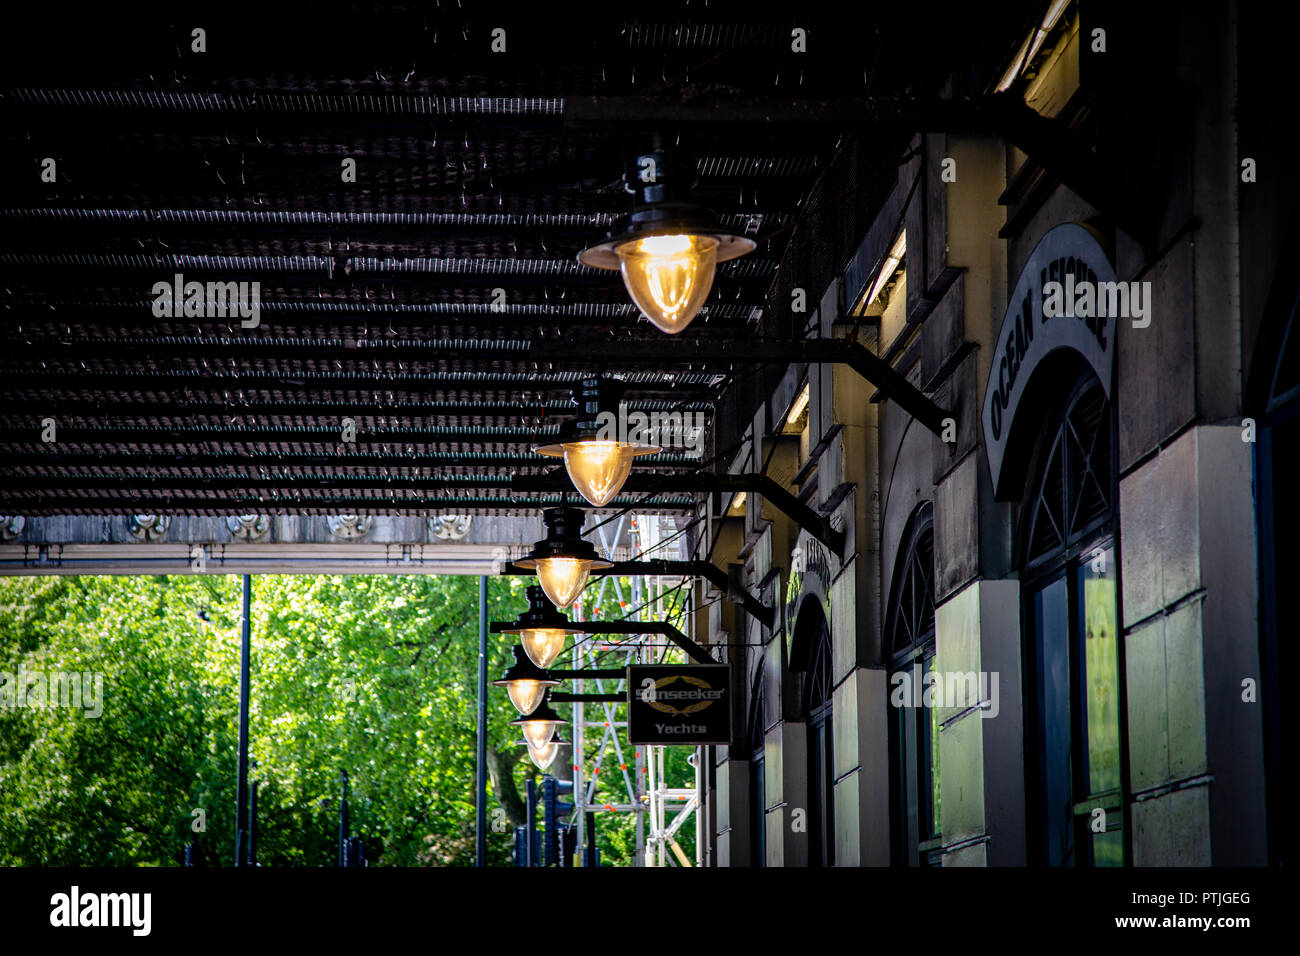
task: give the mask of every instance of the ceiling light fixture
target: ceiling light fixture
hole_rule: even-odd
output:
[[[676,334],[685,329],[700,311],[711,290],[717,265],[751,252],[757,244],[747,237],[725,233],[714,213],[689,201],[689,193],[697,178],[693,157],[658,150],[638,156],[624,173],[625,189],[638,197],[631,214],[616,221],[606,240],[582,251],[578,257],[583,264],[600,269],[620,271],[629,296],[650,322],[667,334]]]
[[[585,633],[582,627],[571,623],[567,617],[559,612],[540,586],[533,585],[525,589],[530,607],[519,618],[500,633],[518,635],[528,658],[535,666],[544,670],[552,665],[563,649],[567,634]]]
[[[563,458],[566,470],[576,489],[593,507],[603,507],[616,497],[629,476],[634,457],[658,453],[661,446],[618,439],[628,437],[627,423],[619,421],[621,385],[602,378],[583,379],[572,397],[579,408],[579,417],[564,424],[559,442],[533,448],[536,454]]]
[[[600,558],[594,546],[581,537],[584,514],[579,508],[562,507],[544,510],[542,515],[547,534],[543,540],[536,542],[531,553],[515,563],[518,567],[535,571],[542,589],[559,610],[567,609],[574,603],[585,585],[592,569],[610,568],[611,563]]]
[[[542,701],[548,688],[559,685],[559,681],[551,678],[549,674],[530,659],[519,644],[513,647],[516,662],[508,669],[503,677],[493,682],[494,686],[505,687],[512,703],[521,715],[529,714],[535,710]]]

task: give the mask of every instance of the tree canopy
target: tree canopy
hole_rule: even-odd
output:
[[[102,714],[85,707],[0,706],[0,865],[162,865],[182,863],[187,842],[203,865],[230,865],[234,852],[241,598],[239,577],[186,575],[147,577],[20,577],[0,579],[0,678],[53,673],[102,677]],[[341,771],[350,776],[350,831],[364,839],[370,861],[388,865],[472,865],[474,861],[474,793],[479,579],[465,576],[383,575],[254,576],[253,581],[250,748],[258,791],[258,864],[332,866],[336,860]],[[508,721],[517,716],[503,691],[489,689],[489,762],[498,775],[490,800],[511,823],[520,822],[517,796],[533,767]],[[630,864],[635,847],[631,814],[605,813],[597,821],[603,862]],[[511,620],[526,606],[523,578],[489,579],[490,619]],[[510,864],[514,828],[489,829],[488,856],[492,865]],[[494,680],[510,665],[512,639],[493,635],[489,645],[489,675]],[[621,790],[620,768],[612,750],[603,759],[602,776]],[[672,759],[680,774],[685,770],[683,751]],[[626,795],[611,790],[610,801],[626,802]]]

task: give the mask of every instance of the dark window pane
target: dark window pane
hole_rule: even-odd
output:
[[[1070,767],[1071,704],[1069,666],[1069,622],[1066,578],[1057,578],[1033,596],[1034,626],[1037,642],[1036,686],[1038,693],[1040,814],[1047,864],[1056,866],[1072,864],[1072,814],[1073,808]]]
[[[808,796],[810,805],[808,809],[809,855],[809,865],[816,867],[829,866],[826,833],[829,822],[829,791],[826,778],[828,771],[825,742],[828,728],[825,721],[814,720],[809,727],[809,759]]]
[[[1070,453],[1069,529],[1072,535],[1081,533],[1110,512],[1111,484],[1109,406],[1102,390],[1097,387],[1080,397],[1066,422],[1067,446]]]
[[[821,854],[825,866],[832,866],[834,862],[834,806],[833,802],[834,784],[833,737],[832,728],[832,719],[828,708],[825,720],[821,727],[821,740],[823,769],[822,792],[822,822],[821,833],[822,847]]]
[[[1300,324],[1295,320],[1294,311],[1285,336],[1280,359],[1277,364],[1272,385],[1271,394],[1274,399],[1280,399],[1300,386]],[[1299,301],[1293,308],[1300,307]]]

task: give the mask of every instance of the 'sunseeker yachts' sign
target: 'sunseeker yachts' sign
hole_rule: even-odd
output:
[[[628,740],[634,744],[672,745],[730,744],[730,667],[726,665],[630,665],[627,672],[628,704]]]
[[[998,487],[1012,423],[1036,366],[1053,351],[1071,349],[1083,358],[1094,371],[1108,397],[1111,391],[1115,334],[1122,316],[1144,314],[1149,322],[1150,294],[1146,283],[1118,283],[1108,255],[1089,228],[1069,222],[1051,229],[1035,247],[1016,283],[995,346],[982,411],[982,425],[994,488]],[[1147,286],[1145,300],[1142,286]]]

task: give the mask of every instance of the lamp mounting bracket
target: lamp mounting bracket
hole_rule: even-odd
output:
[[[760,495],[838,556],[843,557],[846,538],[844,531],[833,527],[828,518],[807,505],[768,476],[761,474],[719,474],[700,472],[694,474],[670,475],[635,473],[628,478],[622,490],[631,493],[659,492],[678,493],[752,492]],[[555,491],[567,486],[569,479],[562,470],[540,475],[513,475],[511,481],[511,490],[517,492]]]
[[[679,561],[646,559],[648,560],[615,562],[605,569],[592,568],[591,575],[695,577],[703,577],[727,595],[728,599],[741,604],[745,611],[769,629],[776,623],[776,610],[762,603],[745,588],[734,586],[726,571],[709,561],[701,560]],[[582,626],[587,633],[660,633],[672,640],[673,633],[647,630],[637,631],[603,631],[595,629],[617,625],[626,625],[641,628],[660,625],[643,622],[584,622]],[[534,571],[507,562],[502,569],[502,574],[532,575]],[[708,663],[717,663],[710,659]]]

